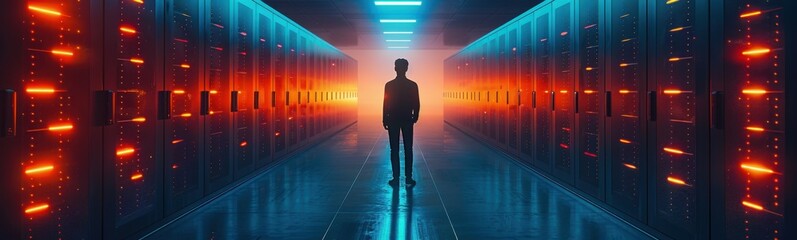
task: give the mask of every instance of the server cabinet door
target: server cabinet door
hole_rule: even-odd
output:
[[[534,127],[533,111],[534,111],[533,99],[536,95],[534,92],[534,79],[533,56],[532,47],[534,42],[532,36],[533,15],[530,15],[527,22],[522,23],[520,31],[520,63],[519,96],[520,100],[519,111],[520,124],[519,129],[519,150],[521,158],[531,163],[533,156],[534,149],[533,136],[535,132]]]
[[[286,113],[285,101],[286,95],[286,82],[285,78],[286,62],[285,27],[284,22],[280,21],[275,23],[274,42],[274,62],[273,67],[274,79],[272,97],[273,104],[272,105],[273,112],[274,150],[276,156],[280,156],[284,154],[286,149],[285,130],[286,125],[285,121]]]
[[[208,194],[230,183],[233,178],[232,169],[231,140],[232,136],[231,127],[231,84],[230,64],[231,60],[230,39],[231,20],[230,16],[231,4],[229,0],[213,0],[208,3],[206,12],[209,16],[206,30],[207,36],[206,68],[205,89],[207,96],[204,103],[207,107],[203,113],[205,117],[205,192]]]
[[[295,149],[298,141],[297,121],[298,105],[297,97],[298,93],[298,81],[297,77],[298,73],[298,56],[297,43],[298,37],[296,31],[291,27],[288,34],[288,50],[287,74],[286,104],[288,109],[287,116],[287,145],[290,150]]]
[[[518,148],[519,118],[518,113],[520,101],[519,97],[518,70],[518,56],[520,49],[518,45],[518,31],[515,26],[507,31],[507,71],[506,78],[508,83],[507,86],[507,93],[506,99],[508,111],[507,118],[507,127],[506,131],[507,137],[507,144],[509,151],[514,154],[518,154]]]
[[[307,40],[304,34],[300,37],[298,46],[299,56],[299,65],[297,102],[299,110],[298,115],[298,141],[303,144],[308,137],[307,128],[307,117],[309,95],[307,82],[308,76],[308,49]]]
[[[546,171],[550,171],[553,152],[553,138],[552,134],[553,128],[552,100],[554,95],[553,93],[551,77],[553,70],[551,66],[552,45],[550,40],[551,36],[550,6],[540,8],[535,14],[534,42],[534,73],[535,71],[534,86],[535,92],[533,101],[535,106],[534,110],[535,136],[534,134],[535,155],[533,161],[537,167]]]
[[[493,80],[495,84],[496,97],[497,125],[497,141],[502,149],[506,149],[507,147],[508,115],[508,81],[507,64],[508,58],[507,39],[506,39],[505,31],[494,40],[497,40],[496,48],[494,48],[496,55],[497,69],[495,69],[496,74]]]
[[[90,206],[98,203],[99,196],[92,193],[99,191],[97,182],[100,163],[92,158],[98,151],[91,151],[91,139],[98,138],[92,129],[90,101],[92,85],[97,85],[101,68],[95,68],[100,51],[89,47],[92,42],[91,37],[100,32],[95,20],[101,11],[92,11],[91,5],[98,1],[65,2],[47,1],[10,1],[4,3],[0,18],[7,23],[6,36],[2,38],[3,53],[0,59],[3,64],[3,78],[0,82],[0,165],[3,170],[0,204],[4,207],[2,219],[3,237],[9,239],[73,239],[100,238],[98,210],[93,210]]]
[[[554,67],[552,100],[553,98],[554,128],[553,174],[568,183],[574,183],[574,168],[573,155],[575,131],[576,131],[574,110],[575,88],[575,70],[573,55],[574,50],[573,15],[573,4],[571,0],[562,0],[553,3],[553,59]]]
[[[257,118],[257,166],[264,166],[272,161],[273,138],[273,120],[272,116],[274,101],[271,96],[273,89],[272,54],[273,39],[271,14],[261,10],[258,15],[258,27],[256,33],[258,37],[256,58],[257,66],[257,79],[256,83],[257,87],[259,108],[256,110]]]
[[[499,90],[501,86],[501,80],[499,76],[503,71],[500,67],[504,62],[499,60],[502,54],[500,54],[497,39],[493,36],[489,42],[488,51],[486,52],[487,58],[487,78],[484,80],[487,81],[489,93],[491,97],[491,101],[489,101],[489,117],[490,119],[488,124],[490,133],[489,137],[494,143],[499,141],[499,128],[503,127],[503,124],[498,123],[504,119],[500,119],[502,107],[498,105],[499,101]]]
[[[484,102],[481,103],[481,110],[482,114],[480,128],[481,134],[485,139],[489,139],[491,128],[491,105],[491,88],[489,80],[489,74],[490,70],[488,57],[489,57],[489,47],[486,43],[481,46],[480,52],[477,53],[480,57],[479,62],[479,74],[478,78],[480,90],[484,92]]]
[[[646,220],[647,213],[645,210],[647,182],[647,159],[646,146],[648,146],[646,136],[647,123],[646,100],[646,66],[646,5],[645,1],[629,0],[612,0],[607,11],[607,22],[609,31],[606,72],[607,76],[607,92],[605,98],[608,103],[606,107],[607,125],[607,135],[606,139],[608,166],[608,187],[607,202],[617,209],[642,221]]]
[[[683,0],[681,1],[656,1],[655,32],[656,38],[654,44],[656,53],[654,62],[656,66],[655,83],[649,98],[656,107],[649,119],[655,122],[655,134],[649,136],[655,139],[655,163],[654,174],[650,175],[653,183],[649,205],[651,225],[674,238],[707,238],[699,233],[707,232],[708,168],[708,124],[707,61],[707,29],[705,25],[708,18],[707,1]]]
[[[726,214],[723,224],[725,229],[720,238],[731,239],[787,239],[795,235],[794,229],[787,224],[795,216],[786,216],[786,209],[795,206],[783,196],[793,196],[793,183],[786,180],[790,174],[787,161],[793,161],[795,156],[787,154],[788,146],[794,146],[786,134],[788,109],[793,109],[785,100],[790,89],[786,87],[786,58],[793,56],[786,54],[785,34],[793,28],[793,22],[784,21],[784,15],[788,13],[785,1],[726,1],[725,14],[725,56],[724,79],[725,94],[724,101],[727,105],[723,111],[715,111],[715,118],[713,122],[714,128],[724,130],[725,137],[724,158],[717,159],[711,163],[726,163],[722,170],[725,174],[725,209],[717,210]],[[714,93],[714,107],[724,107],[717,100],[724,95]]]
[[[317,103],[317,90],[316,83],[318,79],[318,58],[317,47],[314,41],[310,41],[308,47],[308,66],[307,85],[308,89],[307,112],[307,124],[306,126],[307,130],[308,138],[314,139],[316,135],[316,128],[315,124],[316,118],[316,114],[315,110]]]
[[[119,0],[105,2],[105,30],[104,43],[106,49],[104,59],[105,69],[103,89],[115,92],[113,99],[113,116],[116,122],[103,129],[103,208],[104,238],[120,238],[131,234],[153,223],[162,217],[163,184],[162,173],[163,168],[162,157],[157,151],[162,151],[162,121],[158,121],[157,108],[159,100],[157,90],[162,87],[162,54],[158,54],[162,45],[162,31],[159,27],[163,25],[159,16],[163,16],[162,7],[155,1],[138,2],[134,1]]]
[[[604,28],[604,5],[602,1],[586,1],[579,1],[576,17],[578,16],[577,32],[578,50],[578,87],[575,110],[577,118],[577,143],[575,151],[576,167],[576,187],[600,199],[604,199],[605,166],[604,161],[604,102],[604,55],[605,51]]]
[[[200,29],[201,24],[200,17],[199,0],[174,0],[165,2],[167,5],[165,19],[166,28],[165,45],[165,91],[170,92],[171,101],[167,103],[170,107],[169,116],[161,116],[165,121],[164,173],[165,209],[167,214],[172,213],[199,199],[203,193],[203,150],[203,125],[199,106],[202,87],[200,76],[203,70],[203,47]]]
[[[253,27],[254,21],[254,12],[252,7],[247,0],[235,4],[236,6],[236,27],[237,32],[233,33],[235,50],[233,60],[233,83],[231,104],[233,119],[233,136],[232,147],[235,164],[234,172],[235,178],[239,178],[251,172],[254,168],[254,143],[253,139],[254,131],[254,76],[255,72],[254,65],[254,41],[256,34]]]

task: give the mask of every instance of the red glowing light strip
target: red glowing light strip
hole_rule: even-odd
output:
[[[676,32],[681,31],[686,28],[684,27],[675,27],[677,28],[673,28],[668,31],[671,32]]]
[[[223,48],[219,47],[212,47],[210,48],[218,51],[223,51]]]
[[[119,156],[129,155],[135,152],[135,149],[133,148],[127,148],[123,149],[117,150],[116,155]]]
[[[745,94],[759,95],[769,93],[766,90],[762,89],[744,89],[743,88],[742,93]]]
[[[143,178],[143,174],[142,174],[138,173],[140,174],[135,174],[130,177],[131,180],[137,180]]]
[[[751,131],[760,132],[764,132],[765,130],[764,128],[758,127],[754,127],[750,126],[752,127],[746,127],[747,130]]]
[[[240,147],[244,147],[248,145],[249,144],[245,141],[241,142],[239,145]]]
[[[247,33],[245,32],[240,32],[240,35],[245,36],[247,36]]]
[[[565,149],[568,149],[570,147],[567,145],[562,143],[560,144],[559,145],[559,146]]]
[[[624,139],[619,139],[619,142],[627,144],[631,144],[632,142],[630,140]]]
[[[45,210],[49,208],[49,205],[47,204],[41,204],[36,206],[27,208],[24,212],[27,214],[29,214]]]
[[[138,32],[133,28],[131,27],[125,27],[123,26],[118,29],[122,32],[134,34]]]
[[[569,33],[565,31],[566,32],[562,32],[561,31],[560,36],[565,36]]]
[[[757,172],[766,173],[771,173],[769,174],[775,173],[773,170],[763,167],[744,163],[739,166],[743,169],[744,169]]]
[[[759,11],[752,11],[754,12],[749,12],[741,14],[740,13],[740,18],[745,18],[759,15],[763,12]]]
[[[178,167],[178,165],[177,164],[173,164],[172,167],[172,169],[177,169]]]
[[[755,48],[757,49],[752,49],[745,51],[742,52],[742,55],[748,55],[746,56],[753,55],[760,55],[765,54],[770,52],[771,50],[767,48]]]
[[[742,205],[761,211],[765,209],[760,205],[745,201],[742,201]]]
[[[624,166],[630,169],[632,169],[636,170],[637,168],[636,166],[631,164],[625,163],[623,163]]]
[[[28,9],[34,11],[46,14],[57,16],[61,16],[62,14],[61,12],[54,10],[32,5],[28,5]]]
[[[25,90],[27,91],[25,92],[30,93],[54,93],[55,91],[54,89],[50,88],[29,88]]]
[[[277,132],[276,131],[275,136],[280,136],[280,134],[281,133]]]
[[[57,55],[68,56],[73,56],[74,54],[73,52],[66,50],[62,50],[52,49],[50,52],[53,54]]]
[[[48,166],[43,166],[39,167],[31,168],[25,170],[25,174],[29,175],[32,174],[40,173],[44,172],[48,172],[54,169],[54,166],[52,165],[46,165]]]
[[[73,129],[73,125],[69,124],[65,124],[67,125],[63,125],[49,126],[48,129],[50,131],[64,131]]]
[[[175,140],[174,141],[173,139],[172,144],[175,144],[183,142],[185,140],[179,139]]]
[[[224,29],[224,26],[219,24],[213,23],[212,24],[212,25],[218,28]]]
[[[137,122],[145,122],[146,120],[146,118],[142,117],[137,117],[139,118],[134,118],[130,121]]]
[[[678,149],[670,148],[665,147],[665,148],[662,149],[666,152],[667,152],[680,155],[682,154],[686,154],[684,152]]]
[[[592,25],[588,25],[583,28],[586,29],[587,29],[597,26],[597,24],[590,24]]]
[[[667,179],[667,181],[674,184],[683,185],[689,186],[686,182],[680,179],[673,177],[668,176]]]
[[[598,157],[597,154],[589,152],[584,152],[584,155],[597,158]]]
[[[184,43],[188,43],[188,40],[178,38],[174,38],[174,40],[180,42]]]
[[[129,59],[130,62],[138,64],[142,64],[144,63],[143,59],[137,58],[133,58]]]

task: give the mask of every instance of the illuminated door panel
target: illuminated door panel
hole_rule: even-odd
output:
[[[273,112],[271,94],[273,90],[272,55],[272,22],[268,13],[261,12],[258,19],[257,40],[256,39],[257,53],[257,85],[259,101],[259,107],[256,111],[257,115],[257,158],[256,166],[262,166],[272,161],[272,146],[274,136],[272,126],[273,128],[272,110]]]
[[[163,84],[158,65],[156,43],[159,39],[155,10],[157,5],[155,1],[140,2],[120,0],[106,2],[105,22],[107,51],[104,57],[106,65],[104,81],[104,88],[115,93],[113,98],[115,123],[104,128],[103,180],[104,188],[104,209],[105,238],[117,238],[130,234],[153,222],[162,215],[162,160],[156,149],[162,138],[157,137],[160,122],[157,115],[157,89]]]
[[[553,156],[553,167],[555,175],[568,182],[572,183],[574,179],[573,176],[574,168],[573,155],[575,130],[576,131],[574,110],[575,88],[575,79],[573,53],[574,49],[573,16],[573,9],[571,1],[559,1],[554,3],[553,9],[554,29],[552,38],[553,40],[553,60],[554,66],[553,77],[553,100],[554,126],[553,131],[554,135]]]
[[[172,213],[199,199],[203,193],[201,161],[202,157],[202,123],[199,111],[199,99],[201,89],[200,74],[203,68],[201,59],[203,55],[201,37],[199,31],[201,22],[197,20],[200,12],[197,0],[180,0],[169,2],[171,11],[167,13],[165,47],[165,85],[166,91],[171,91],[171,117],[165,121],[166,128],[165,135],[165,175],[164,184],[166,213]]]
[[[787,239],[789,234],[794,235],[786,224],[785,216],[787,207],[795,207],[783,197],[793,194],[786,181],[787,175],[787,161],[794,161],[793,156],[787,157],[787,153],[786,118],[787,110],[785,101],[787,92],[786,83],[786,56],[784,38],[784,33],[790,23],[783,20],[785,1],[743,1],[729,1],[725,8],[727,41],[725,41],[726,59],[725,89],[727,106],[726,111],[725,140],[726,184],[725,208],[726,215],[725,226],[727,239]]]
[[[605,101],[604,96],[604,44],[603,3],[598,1],[581,1],[578,5],[578,23],[576,27],[578,34],[578,89],[576,100],[578,143],[575,149],[576,169],[576,186],[583,191],[587,192],[596,197],[603,199],[604,193],[604,178],[605,174],[604,163],[604,105]]]
[[[285,75],[286,65],[285,66],[286,60],[285,29],[284,24],[280,22],[275,24],[274,41],[274,62],[273,66],[274,82],[274,88],[272,94],[273,107],[274,113],[273,118],[274,151],[276,155],[280,155],[284,154],[286,147],[285,131],[286,123],[285,119],[286,115],[285,99],[286,83]]]
[[[646,94],[646,63],[645,45],[646,3],[635,0],[613,0],[606,20],[611,26],[609,41],[610,47],[607,56],[607,88],[609,95],[605,96],[609,102],[607,109],[607,125],[608,136],[606,141],[608,154],[608,185],[607,200],[612,206],[625,213],[641,220],[645,219],[646,212],[644,208],[646,200],[647,172],[646,150],[647,142],[645,133],[647,117],[644,110]]]
[[[205,159],[206,163],[205,170],[206,194],[215,191],[232,181],[231,128],[231,92],[232,78],[230,68],[231,55],[230,32],[235,28],[230,22],[230,1],[226,0],[210,1],[208,12],[210,16],[206,28],[207,37],[206,56],[206,88],[209,98],[208,107],[205,118]]]
[[[240,178],[253,170],[254,162],[254,119],[255,115],[254,104],[254,78],[255,74],[254,63],[254,46],[255,32],[252,26],[254,13],[251,7],[242,3],[237,3],[237,17],[236,30],[233,34],[233,39],[235,39],[235,45],[233,75],[233,111],[234,135],[232,145],[235,167],[234,171],[236,178]]]
[[[535,26],[534,30],[535,34],[533,39],[534,45],[534,76],[535,92],[533,101],[535,101],[534,107],[535,137],[534,141],[535,149],[534,162],[536,166],[546,171],[550,171],[551,161],[553,154],[552,146],[553,142],[552,129],[553,131],[553,116],[551,107],[553,94],[551,77],[553,70],[551,66],[551,58],[552,50],[551,42],[550,8],[546,6],[535,13]]]
[[[528,19],[532,19],[532,22],[522,24],[520,31],[520,47],[518,50],[520,55],[519,92],[520,104],[519,109],[520,113],[519,150],[520,154],[525,160],[530,161],[533,157],[533,152],[534,146],[532,141],[534,132],[533,106],[534,88],[533,56],[532,47],[533,42],[532,33],[533,15]]]

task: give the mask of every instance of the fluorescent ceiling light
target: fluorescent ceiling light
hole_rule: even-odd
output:
[[[406,46],[392,46],[387,48],[391,49],[407,49],[410,47]]]
[[[384,32],[384,34],[413,34],[413,32]]]
[[[411,40],[385,40],[388,42],[411,42]]]
[[[380,19],[380,22],[383,23],[416,23],[416,20],[414,19]]]
[[[419,6],[423,3],[420,1],[374,1],[375,5],[380,6]]]

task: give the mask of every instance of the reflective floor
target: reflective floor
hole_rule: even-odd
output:
[[[442,123],[442,119],[423,119],[416,125],[414,174],[418,184],[409,188],[402,182],[396,189],[387,184],[391,174],[387,133],[379,125],[379,119],[361,119],[358,123],[326,141],[295,156],[207,205],[150,235],[151,239],[439,239],[646,239],[650,237],[520,166],[512,160],[479,143],[455,129]]]

